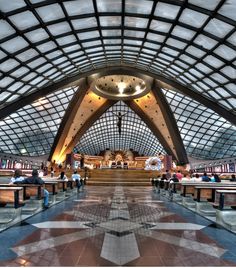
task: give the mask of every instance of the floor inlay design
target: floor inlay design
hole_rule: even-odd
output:
[[[20,266],[24,265],[35,266],[108,266],[116,265],[143,266],[183,266],[202,266],[205,260],[205,266],[236,266],[236,251],[229,245],[219,243],[217,231],[223,232],[232,244],[236,241],[236,236],[224,230],[211,227],[210,222],[206,220],[202,221],[197,218],[195,222],[193,213],[190,222],[179,214],[174,208],[170,210],[171,205],[168,200],[160,199],[160,195],[154,195],[150,187],[123,187],[119,186],[113,187],[96,187],[89,186],[82,195],[78,194],[66,201],[65,205],[61,204],[39,214],[24,222],[24,228],[34,228],[30,233],[17,242],[12,242],[8,249],[3,249],[10,257],[6,260],[0,250],[0,266]],[[14,231],[14,227],[0,234],[0,239]],[[205,229],[208,233],[213,232],[210,236],[206,235]],[[186,211],[186,215],[192,212]]]

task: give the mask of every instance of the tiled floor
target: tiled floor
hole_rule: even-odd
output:
[[[216,228],[212,222],[174,203],[168,201],[153,192],[151,187],[95,187],[89,186],[81,193],[51,208],[36,215],[19,225],[0,233],[0,266],[236,266],[236,235],[222,228]]]

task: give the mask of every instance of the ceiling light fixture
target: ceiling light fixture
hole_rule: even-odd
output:
[[[124,92],[125,87],[126,89],[126,83],[122,82],[119,82],[118,85],[118,89],[120,94],[123,94]]]

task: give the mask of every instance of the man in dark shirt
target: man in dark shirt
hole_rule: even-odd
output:
[[[32,176],[28,178],[26,178],[23,180],[19,182],[15,182],[18,184],[18,183],[23,184],[37,184],[41,185],[45,183],[44,182],[38,175],[39,175],[37,170],[35,168],[32,172]],[[49,206],[49,193],[46,189],[42,189],[44,190],[44,208],[46,208],[46,210]]]
[[[207,173],[204,173],[202,177],[202,181],[209,182],[210,180],[210,179],[207,175]]]

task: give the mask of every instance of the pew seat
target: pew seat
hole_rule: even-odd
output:
[[[216,210],[216,223],[232,231],[236,232],[236,211],[232,210]]]
[[[196,209],[198,213],[203,215],[206,216],[215,216],[216,214],[216,210],[212,205],[211,203],[202,201],[203,202],[196,202]]]

